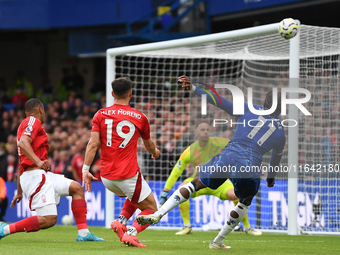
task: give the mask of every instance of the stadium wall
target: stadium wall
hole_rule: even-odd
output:
[[[24,0],[10,1],[0,1],[0,8],[1,16],[0,29],[19,29],[42,28],[70,27],[79,26],[88,26],[114,24],[125,23],[139,16],[143,13],[149,12],[152,8],[152,0],[145,0],[141,1],[137,0],[122,1],[118,0],[103,0],[99,2],[90,0],[75,1],[61,0],[57,1],[49,0],[40,0],[30,1]],[[147,15],[144,21],[148,20]]]

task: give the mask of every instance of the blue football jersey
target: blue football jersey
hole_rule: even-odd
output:
[[[272,150],[276,154],[281,154],[285,145],[286,138],[285,137],[285,133],[282,125],[278,118],[273,113],[273,117],[266,115],[256,115],[250,111],[247,103],[244,104],[244,114],[235,116],[233,113],[233,103],[221,97],[222,105],[218,104],[216,106],[229,114],[238,118],[236,123],[232,124],[237,126],[233,137],[225,149],[237,148],[237,154],[248,154],[250,148],[252,152],[252,157],[256,157],[254,159],[259,165],[262,161],[262,156],[267,152]],[[204,90],[194,87],[196,95],[207,94]],[[268,110],[263,107],[256,105],[252,106],[257,110]],[[210,104],[215,104],[213,99],[208,95],[207,100]],[[217,97],[213,92],[211,94],[217,99]],[[237,147],[232,145],[237,142]],[[242,155],[243,158],[246,155]]]

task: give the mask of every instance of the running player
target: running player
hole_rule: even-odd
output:
[[[32,216],[25,219],[9,225],[2,222],[0,224],[0,239],[10,234],[21,232],[31,232],[49,228],[55,225],[57,221],[57,206],[61,196],[72,196],[71,208],[73,213],[78,230],[78,235],[76,241],[104,241],[104,239],[97,237],[88,231],[86,218],[87,210],[87,205],[84,196],[84,191],[79,183],[66,178],[62,175],[53,173],[49,171],[51,167],[48,157],[48,137],[42,125],[45,119],[45,114],[44,107],[40,100],[32,98],[26,102],[25,107],[26,118],[21,123],[18,129],[17,137],[18,145],[18,152],[21,164],[18,179],[17,193],[12,200],[11,207],[14,208],[16,204],[20,202],[23,196],[22,192],[24,192],[29,201],[29,206],[32,211],[36,211],[39,216]]]
[[[162,205],[166,202],[169,192],[175,183],[182,174],[189,162],[194,169],[198,166],[200,166],[208,162],[213,156],[218,154],[228,144],[229,140],[224,138],[216,137],[210,137],[210,125],[206,122],[201,122],[196,125],[195,134],[198,140],[185,149],[173,169],[166,183],[158,204]],[[217,197],[222,200],[232,200],[236,206],[238,199],[235,194],[233,185],[230,180],[228,180],[215,190],[208,188],[204,188],[191,195],[191,199],[203,195],[212,195]],[[183,229],[176,233],[176,235],[183,235],[192,233],[192,228],[190,220],[190,202],[188,200],[179,205],[179,206],[184,225]],[[246,233],[252,235],[261,235],[263,233],[250,227],[247,213],[244,217],[242,220]],[[193,171],[193,174],[182,183],[178,188],[192,181],[196,175],[196,171]]]
[[[101,179],[106,188],[121,197],[127,197],[120,215],[118,219],[111,223],[111,227],[122,243],[132,246],[147,247],[138,240],[136,234],[146,229],[149,225],[141,226],[135,221],[128,231],[126,227],[127,220],[131,217],[138,208],[142,211],[139,215],[145,215],[152,214],[158,209],[153,195],[149,186],[141,174],[140,169],[137,163],[137,142],[140,135],[143,140],[145,148],[152,154],[152,158],[156,159],[159,157],[160,151],[156,148],[154,143],[150,138],[149,122],[146,116],[128,105],[132,96],[132,92],[131,88],[132,82],[128,77],[121,77],[112,82],[112,94],[115,100],[113,105],[99,110],[93,118],[93,124],[91,133],[91,137],[86,149],[83,171],[83,187],[85,184],[85,190],[92,191],[91,179],[95,179],[89,171],[89,167],[92,163],[99,145],[101,149],[101,159],[100,173]]]
[[[236,195],[239,199],[238,203],[230,213],[228,219],[216,238],[208,245],[212,249],[227,249],[231,246],[224,246],[223,241],[227,236],[237,225],[247,212],[253,198],[259,190],[261,171],[256,171],[244,174],[241,170],[245,167],[252,169],[261,169],[262,156],[267,152],[272,150],[270,162],[271,167],[279,166],[285,142],[285,135],[282,124],[277,119],[281,112],[281,99],[279,94],[275,111],[269,115],[256,115],[249,110],[248,104],[244,103],[244,114],[238,116],[237,123],[246,123],[250,120],[258,119],[258,124],[252,123],[254,125],[238,125],[232,139],[221,153],[215,156],[207,163],[200,167],[199,173],[192,182],[188,183],[175,191],[166,203],[154,214],[146,216],[138,216],[137,221],[141,224],[156,224],[168,212],[181,203],[185,201],[195,192],[206,187],[217,189],[228,178],[232,181]],[[182,76],[177,80],[183,83],[182,87],[191,89],[195,94],[200,95],[207,94],[207,92],[191,84],[190,80],[187,76]],[[255,105],[253,107],[258,110],[264,110],[272,108],[273,92],[268,92],[265,99],[263,107]],[[233,103],[221,97],[222,104],[217,106],[229,114],[233,116]],[[267,187],[273,187],[275,183],[275,172],[271,172],[267,178]],[[219,169],[228,169],[232,168],[236,170],[227,172],[219,171],[209,171],[209,169]],[[208,103],[214,104],[214,100],[207,96]],[[213,92],[213,97],[217,97]]]

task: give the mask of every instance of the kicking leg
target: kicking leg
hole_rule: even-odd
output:
[[[203,188],[207,187],[202,183],[197,175],[193,181],[184,185],[176,190],[164,204],[160,209],[153,214],[152,215],[144,216],[138,216],[136,219],[138,223],[142,225],[151,224],[157,224],[164,215],[177,206],[187,200],[188,200],[191,195],[195,192],[202,188]]]

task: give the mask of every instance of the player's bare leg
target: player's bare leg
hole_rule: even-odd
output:
[[[80,184],[78,182],[72,181],[69,188],[69,194],[72,198],[71,208],[73,213],[78,230],[78,235],[76,240],[79,241],[104,241],[104,239],[96,237],[94,233],[90,233],[88,229],[86,216],[87,212],[87,205],[85,199],[84,190]]]
[[[228,235],[238,224],[247,212],[252,201],[253,197],[249,197],[245,199],[244,200],[244,201],[238,203],[232,211],[231,211],[227,221],[226,222],[215,239],[209,244],[209,248],[212,249],[227,249],[225,245],[224,246],[223,241]]]
[[[38,231],[41,229],[46,229],[51,227],[55,225],[57,221],[57,216],[55,215],[47,215],[45,216],[32,216],[17,222],[10,224],[9,225],[3,222],[0,222],[0,240],[4,237],[10,234],[13,234],[19,232],[33,232]]]
[[[143,226],[137,223],[136,219],[133,224],[129,229],[124,235],[121,240],[123,243],[129,246],[146,247],[146,245],[145,245],[138,240],[137,234],[146,229],[149,225],[149,224]],[[136,217],[141,216],[146,216],[154,213],[157,209],[157,207],[156,202],[152,193],[150,193],[147,198],[142,201],[139,203],[135,204],[137,208],[141,209],[141,213]]]
[[[55,225],[57,221],[57,216],[55,215],[49,215],[45,216],[37,216],[38,218],[40,229],[46,229],[51,227]]]
[[[177,189],[163,205],[160,209],[153,214],[145,216],[141,215],[136,217],[137,222],[142,225],[151,224],[157,224],[164,215],[180,204],[189,199],[192,194],[200,189],[207,187],[200,181],[198,173],[197,175],[192,182],[188,183]]]

